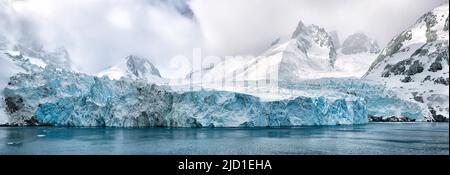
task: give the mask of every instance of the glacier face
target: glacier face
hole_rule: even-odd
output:
[[[367,107],[367,111],[369,116],[389,117],[393,116],[400,117],[405,117],[419,121],[426,119],[429,115],[427,107],[422,105],[419,103],[406,99],[396,91],[376,82],[358,79],[349,79],[323,78],[325,79],[307,80],[295,83],[289,82],[280,82],[280,86],[286,89],[295,90],[305,93],[310,94],[310,96],[316,96],[320,94],[327,94],[327,93],[336,95],[343,94],[347,94],[365,99]]]
[[[298,97],[308,97],[314,99],[318,97],[326,97],[330,102],[334,99],[346,99],[357,98],[364,99],[368,116],[388,118],[394,116],[398,118],[404,118],[413,119],[416,121],[428,121],[431,116],[427,106],[414,100],[406,98],[397,89],[393,89],[383,84],[368,80],[353,78],[321,78],[323,79],[305,80],[296,82],[286,81],[280,81],[266,84],[260,81],[256,82],[249,81],[246,83],[236,83],[240,87],[218,83],[205,83],[201,85],[201,88],[218,91],[230,91],[248,94],[258,97],[263,101],[281,101]],[[189,86],[182,86],[174,87],[173,85],[172,89],[182,91],[189,90]]]
[[[14,51],[2,50],[0,48],[0,63],[1,67],[0,72],[0,100],[1,98],[0,107],[0,124],[4,124],[8,122],[7,115],[5,109],[3,90],[7,85],[10,79],[10,77],[19,73],[26,73],[43,69],[39,66],[31,63],[31,58],[24,56],[18,51]]]
[[[335,99],[329,99],[325,97],[306,97],[298,96],[294,98],[272,101],[263,101],[254,96],[239,93],[219,91],[207,91],[203,90],[190,92],[176,92],[166,88],[137,81],[129,82],[122,80],[118,81],[70,72],[47,66],[44,70],[29,74],[19,74],[11,78],[9,84],[4,90],[6,109],[10,117],[9,122],[13,125],[39,125],[95,127],[93,126],[123,127],[232,127],[321,125],[352,124],[368,123],[365,99],[352,97]]]
[[[41,72],[37,72],[30,74],[19,74],[11,78],[9,85],[4,91],[6,105],[6,109],[10,116],[9,123],[20,125],[46,124],[60,126],[114,126],[118,127],[135,126],[140,126],[139,117],[132,118],[135,116],[142,116],[151,115],[154,119],[162,115],[170,106],[170,97],[161,89],[142,82],[135,82],[131,83],[123,81],[117,81],[59,70],[53,67],[49,66]]]
[[[27,72],[19,66],[17,64],[14,60],[12,60],[5,54],[0,51],[0,63],[1,67],[0,72],[0,100],[1,98],[0,107],[0,124],[8,123],[7,122],[7,118],[6,117],[7,115],[4,110],[4,102],[3,104],[4,99],[3,94],[3,90],[9,82],[9,78],[14,75],[20,72]]]
[[[367,114],[365,100],[358,98],[345,98],[333,100],[322,97],[304,97],[300,96],[287,99],[272,101],[262,101],[257,97],[240,93],[233,93],[221,91],[199,91],[197,92],[187,92],[175,96],[173,109],[170,115],[174,118],[183,118],[183,116],[194,116],[196,120],[204,126],[213,126],[217,127],[238,126],[250,127],[283,126],[322,125],[353,124],[360,124],[367,123]]]

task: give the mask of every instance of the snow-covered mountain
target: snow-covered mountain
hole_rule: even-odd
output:
[[[409,99],[429,108],[430,114],[430,120],[441,121],[448,120],[449,108],[449,33],[448,28],[449,18],[449,9],[448,4],[436,8],[422,16],[416,23],[400,34],[393,38],[376,59],[364,77],[367,80],[371,80],[385,84],[386,86],[397,90],[399,94],[403,94],[405,99]]]
[[[346,39],[342,49],[336,49],[335,44],[340,45],[337,32],[332,32],[329,35],[326,30],[316,25],[311,25],[307,26],[300,22],[291,37],[281,37],[272,42],[271,47],[261,55],[256,57],[248,57],[242,56],[227,58],[214,64],[208,65],[187,75],[187,79],[197,82],[226,82],[262,80],[293,81],[299,81],[309,79],[336,77],[361,77],[366,73],[370,65],[376,57],[379,50],[375,40],[371,39],[362,33],[355,34]],[[344,48],[346,51],[353,49],[352,51],[343,53]],[[355,46],[355,44],[363,44],[360,46]]]
[[[306,26],[300,21],[290,40],[285,48],[283,58],[281,62],[279,73],[282,78],[302,79],[302,75],[304,71],[328,71],[332,69],[336,60],[336,50],[333,44],[332,39],[325,30],[325,29],[315,25]],[[275,50],[270,50],[269,53],[277,52],[280,47],[284,47],[282,43],[281,45],[275,46]]]
[[[290,38],[279,38],[272,43],[271,48],[261,55],[256,57],[240,57],[228,58],[220,62],[205,68],[203,70],[192,73],[187,76],[188,78],[199,77],[203,82],[226,81],[261,80],[284,80],[293,81],[320,77],[334,69],[334,65],[336,60],[336,50],[333,45],[331,38],[325,30],[319,26],[313,25],[307,26],[300,22]]]
[[[341,53],[348,55],[350,54],[367,53],[371,53],[376,54],[380,52],[380,49],[376,40],[370,38],[366,35],[364,33],[358,32],[360,33],[355,33],[347,37],[342,44],[342,48]]]
[[[44,49],[42,44],[34,42],[26,43],[28,42],[21,42],[18,44],[14,45],[13,49],[11,50],[20,52],[20,54],[26,57],[33,59],[37,59],[41,61],[47,65],[51,65],[62,68],[70,70],[73,70],[73,64],[71,60],[70,56],[67,50],[63,47],[56,48],[56,49],[52,51],[48,51]]]
[[[10,77],[19,73],[32,73],[41,70],[46,67],[49,66],[60,69],[64,69],[68,71],[73,71],[72,67],[73,67],[70,57],[67,51],[62,47],[53,51],[48,51],[43,48],[38,42],[32,42],[23,40],[19,41],[8,41],[0,32],[0,63],[1,67],[0,72],[0,97],[2,100],[0,104],[0,124],[5,123],[7,114],[6,116],[4,109],[4,103],[3,90],[7,85],[9,83]]]
[[[346,38],[343,43],[339,43],[339,39],[334,39],[335,45],[341,46],[337,50],[337,58],[335,64],[336,72],[340,74],[347,74],[348,77],[356,77],[360,78],[365,74],[377,56],[380,51],[376,40],[370,38],[363,33],[359,32],[351,35]],[[332,38],[338,38],[338,33],[333,31]]]
[[[336,49],[337,49],[341,48],[341,44],[339,36],[337,31],[332,31],[330,32],[329,33],[329,34],[332,39],[333,44]]]
[[[68,52],[64,47],[60,47],[52,51],[44,49],[43,45],[37,41],[33,40],[24,40],[12,41],[5,39],[0,42],[0,51],[0,53],[3,62],[5,62],[5,66],[1,65],[7,70],[6,65],[11,65],[13,64],[21,68],[16,70],[23,70],[31,73],[35,69],[40,68],[44,68],[49,65],[57,68],[64,69],[70,71],[74,71],[74,66],[72,63],[70,56]],[[2,35],[0,32],[0,40],[7,37],[2,37]]]
[[[101,77],[106,76],[113,80],[119,80],[123,78],[127,79],[136,80],[142,80],[147,82],[156,84],[160,85],[164,85],[168,83],[168,80],[162,78],[159,71],[148,59],[134,55],[130,55],[125,58],[125,62],[119,63],[118,65],[110,67],[107,69],[98,73],[97,76]]]
[[[51,65],[70,70],[74,70],[74,65],[67,50],[63,47],[51,48],[44,46],[40,38],[35,35],[33,23],[25,19],[15,11],[12,4],[8,1],[0,1],[0,51],[15,52],[25,59],[29,59],[33,63],[38,63],[39,61],[40,66],[47,65]]]

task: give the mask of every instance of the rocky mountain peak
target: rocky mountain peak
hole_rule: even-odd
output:
[[[376,40],[369,38],[366,34],[359,32],[360,33],[355,33],[351,35],[345,39],[342,45],[342,53],[347,55],[351,54],[364,53],[379,53],[380,49]]]
[[[333,31],[329,32],[329,34],[332,40],[332,42],[335,48],[337,49],[341,48],[341,45],[339,36],[337,32],[338,31]]]
[[[143,77],[147,75],[153,75],[159,77],[161,77],[159,70],[151,63],[148,59],[134,55],[130,55],[126,57],[126,64],[128,69],[134,76],[139,77]]]
[[[312,47],[314,42],[319,47],[328,50],[329,65],[330,67],[334,67],[334,62],[335,64],[337,54],[331,37],[326,31],[325,29],[316,25],[312,24],[307,26],[301,21],[300,21],[296,29],[292,35],[292,39],[297,40],[298,48],[298,49],[302,50],[305,54],[308,54],[308,50]]]

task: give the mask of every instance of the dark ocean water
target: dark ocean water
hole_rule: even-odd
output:
[[[134,128],[65,128],[31,127],[22,128],[14,127],[0,127],[0,155],[11,154],[125,154],[253,154],[375,154],[449,154],[449,123],[372,123],[366,125],[315,127],[281,128],[148,128],[144,129]]]

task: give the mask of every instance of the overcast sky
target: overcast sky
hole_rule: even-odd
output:
[[[449,1],[447,0],[206,0],[194,0],[190,4],[199,21],[210,47],[220,54],[240,53],[251,53],[255,54],[262,51],[269,43],[280,35],[290,35],[294,30],[299,20],[301,20],[306,24],[315,24],[325,28],[328,31],[337,30],[340,36],[341,42],[349,35],[356,32],[363,32],[379,41],[380,46],[384,46],[395,35],[404,30],[411,25],[423,14],[435,7]]]
[[[12,15],[29,23],[27,30],[37,37],[48,47],[65,46],[76,64],[84,71],[94,73],[119,62],[129,54],[136,54],[146,56],[160,69],[163,76],[170,77],[171,70],[166,68],[172,63],[170,59],[178,54],[192,56],[192,48],[201,47],[205,54],[222,56],[227,55],[258,55],[269,47],[270,43],[278,37],[291,34],[300,19],[306,24],[315,24],[323,27],[328,31],[336,30],[342,42],[350,33],[362,32],[377,40],[382,48],[393,37],[414,23],[422,14],[439,5],[448,2],[448,0],[192,0],[188,1],[180,0],[75,0],[0,0],[4,2],[9,1],[12,5]]]

